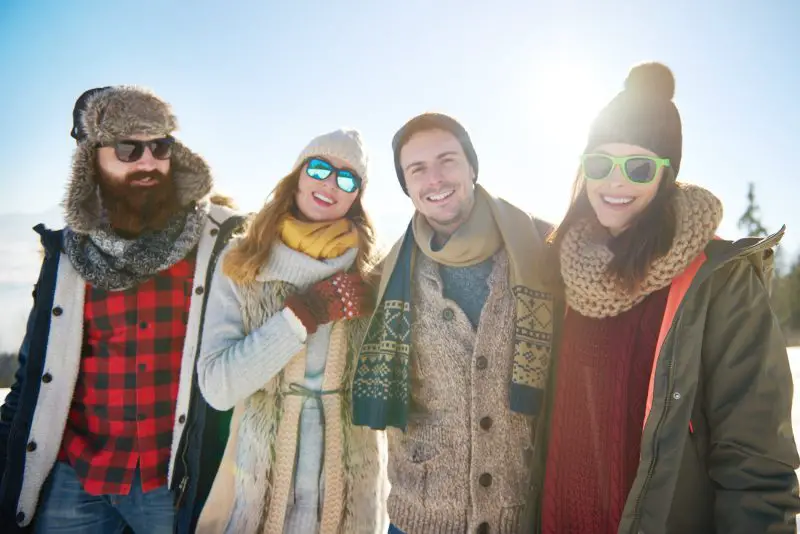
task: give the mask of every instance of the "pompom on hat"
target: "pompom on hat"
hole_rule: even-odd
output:
[[[660,157],[668,158],[676,177],[679,170],[682,156],[682,125],[680,115],[673,101],[675,90],[675,80],[672,71],[663,64],[654,62],[637,65],[631,69],[624,84],[624,88],[600,113],[592,124],[587,144],[584,152],[591,152],[601,145],[609,143],[624,143],[640,146],[652,151]]]

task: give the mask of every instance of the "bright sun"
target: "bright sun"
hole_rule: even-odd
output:
[[[591,122],[602,106],[607,96],[596,90],[598,83],[591,66],[573,59],[556,57],[537,63],[529,80],[528,113],[530,117],[529,138],[536,152],[538,165],[537,179],[525,185],[526,189],[537,192],[536,197],[545,197],[531,207],[544,217],[554,222],[561,218],[569,203],[572,183],[577,167],[579,155],[583,149]]]

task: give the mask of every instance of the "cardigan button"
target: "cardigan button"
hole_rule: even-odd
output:
[[[195,294],[198,295],[198,296],[203,294],[204,293],[204,289],[202,286],[198,286],[195,290]]]
[[[56,316],[61,316],[63,312],[63,308],[59,306],[55,306],[52,311],[53,315]]]
[[[32,452],[36,451],[37,447],[37,443],[34,441],[30,441],[27,445],[26,449],[28,452]]]
[[[45,383],[50,383],[52,380],[52,375],[49,373],[45,373],[42,377],[42,382]]]
[[[180,415],[178,420],[180,424],[184,424],[186,421],[186,416],[182,414],[183,415]]]
[[[490,528],[488,523],[484,522],[479,525],[477,532],[479,534],[489,534],[490,532]]]
[[[481,370],[485,370],[488,366],[488,361],[486,357],[482,356],[479,356],[476,361],[476,365],[477,369]]]
[[[480,485],[484,487],[485,488],[487,488],[491,486],[493,481],[492,475],[488,473],[485,473],[480,476],[479,481]]]
[[[442,316],[445,321],[451,321],[454,319],[455,315],[454,311],[450,308],[445,308],[442,313]]]
[[[212,237],[217,235],[219,232],[220,231],[216,228],[212,228],[214,229],[211,229],[210,234]]]
[[[493,424],[493,421],[491,417],[485,416],[487,417],[483,417],[480,421],[480,427],[485,431],[486,431],[490,430]]]

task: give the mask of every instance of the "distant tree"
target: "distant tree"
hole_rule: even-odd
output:
[[[738,222],[738,227],[745,232],[748,237],[762,237],[768,235],[769,232],[762,222],[761,218],[760,207],[756,201],[755,192],[755,184],[751,181],[748,185],[747,202],[747,206],[745,211],[740,218]],[[776,277],[783,274],[784,261],[782,248],[779,243],[775,251],[774,266]]]
[[[800,343],[800,257],[786,269],[784,269],[783,250],[779,244],[775,249],[774,266],[774,273],[771,286],[771,302],[772,308],[779,321],[790,344]],[[760,208],[756,200],[755,186],[752,182],[748,184],[747,203],[746,209],[738,221],[738,227],[750,237],[761,237],[767,235],[768,231],[762,222]]]
[[[747,196],[748,204],[745,212],[740,218],[738,222],[738,227],[747,233],[748,237],[758,237],[767,235],[768,232],[761,222],[760,209],[755,199],[755,184],[750,181]]]
[[[17,355],[10,353],[0,353],[0,388],[7,388],[12,386],[14,381],[14,375],[17,369],[18,362],[17,361]],[[1,398],[0,402],[2,402]]]
[[[800,342],[800,255],[788,271],[786,275],[781,277],[781,281],[783,285],[780,292],[785,293],[787,302],[787,313],[784,319],[784,324],[787,330],[798,337],[798,342]]]

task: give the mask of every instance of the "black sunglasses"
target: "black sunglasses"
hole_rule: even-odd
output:
[[[316,157],[308,160],[306,171],[307,175],[315,180],[322,181],[326,180],[332,173],[336,173],[336,183],[339,188],[347,193],[353,193],[361,187],[362,181],[360,177],[352,171],[347,169],[339,169],[335,167],[329,162],[321,158]]]
[[[145,141],[128,139],[118,141],[112,145],[105,146],[113,146],[117,159],[122,162],[129,163],[139,160],[143,155],[146,148],[149,149],[154,158],[160,160],[165,160],[170,158],[172,153],[172,148],[175,140],[172,136],[168,136],[161,138],[153,139]]]

